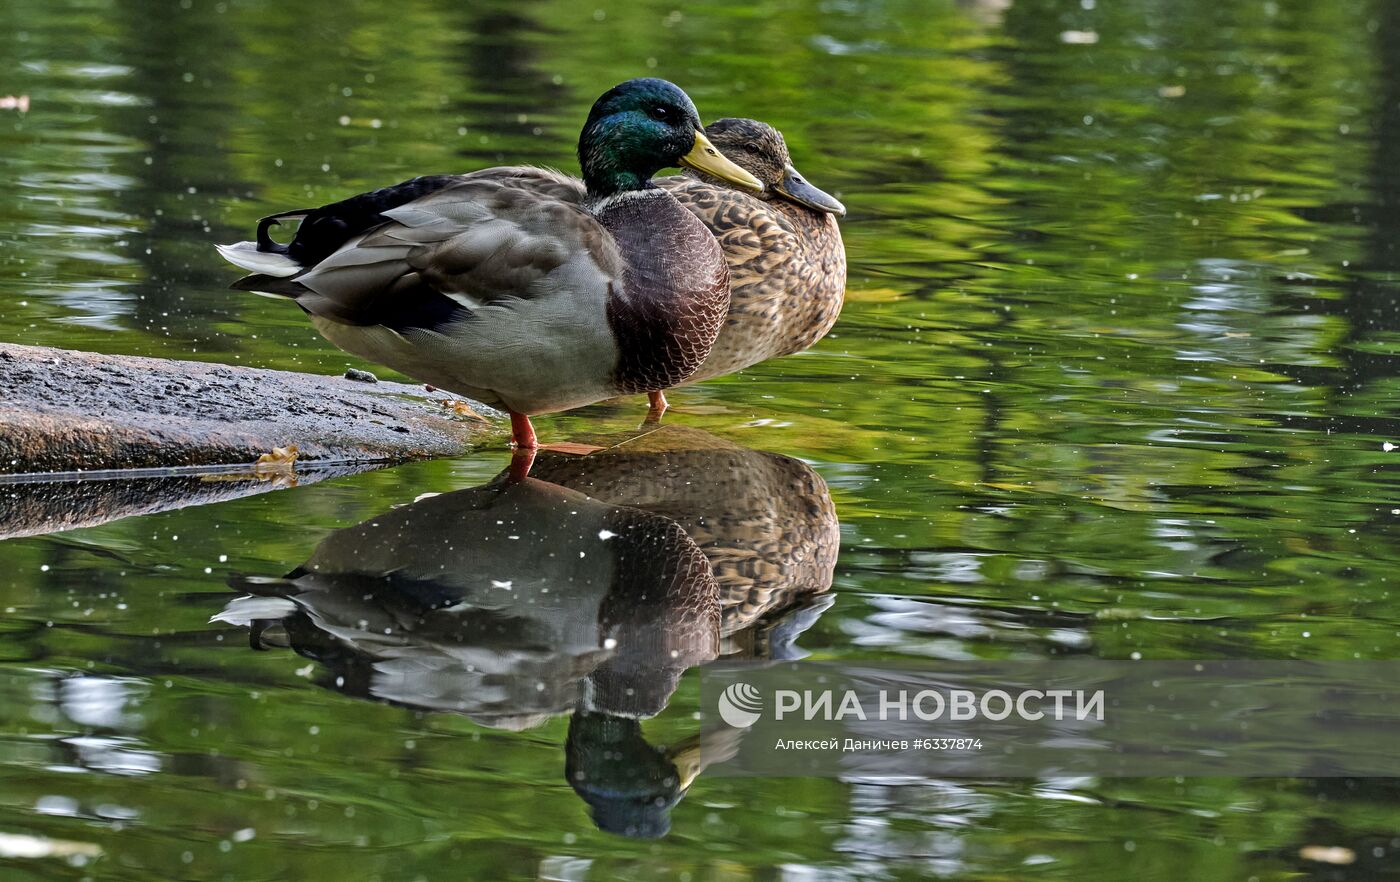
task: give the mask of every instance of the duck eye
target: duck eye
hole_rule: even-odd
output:
[[[654,119],[661,122],[669,122],[673,120],[674,116],[672,109],[667,107],[658,105],[653,107],[648,110],[648,114]]]
[[[746,144],[744,148],[746,152],[753,156],[757,156],[761,155],[761,150],[757,145],[751,144]]]

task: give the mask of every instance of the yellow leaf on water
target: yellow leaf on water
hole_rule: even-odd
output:
[[[544,451],[570,455],[585,456],[603,450],[603,447],[573,442],[555,442],[539,448]]]

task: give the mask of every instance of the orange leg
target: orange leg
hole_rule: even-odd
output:
[[[663,391],[653,391],[648,393],[649,405],[649,411],[647,417],[647,422],[659,422],[662,417],[667,410],[669,405]]]
[[[537,452],[536,448],[518,448],[513,451],[509,469],[509,479],[513,482],[519,482],[525,480],[528,476]]]
[[[512,441],[518,450],[537,450],[538,444],[535,432],[528,416],[511,411],[510,415],[512,430]]]

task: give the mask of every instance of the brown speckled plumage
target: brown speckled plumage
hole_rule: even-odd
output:
[[[545,453],[535,460],[532,475],[612,504],[640,509],[676,520],[709,560],[718,581],[723,634],[729,637],[778,616],[807,599],[830,589],[840,541],[839,525],[829,491],[821,477],[804,463],[790,457],[737,446],[704,432],[675,426],[667,426],[619,444],[615,438],[590,439],[609,448],[582,458]]]
[[[706,224],[719,241],[730,271],[731,297],[726,321],[702,367],[686,382],[693,382],[737,371],[767,359],[802,351],[821,339],[837,321],[843,302],[846,278],[846,257],[836,218],[769,193],[757,198],[711,178],[688,173],[656,181]],[[715,145],[766,184],[779,179],[789,156],[780,134],[769,126],[749,120],[721,120],[706,129]],[[743,149],[746,143],[758,146],[758,153]]]

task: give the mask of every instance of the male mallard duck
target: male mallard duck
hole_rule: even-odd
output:
[[[752,119],[721,119],[706,127],[706,134],[723,153],[766,185],[762,193],[754,194],[736,189],[703,170],[656,181],[706,224],[720,242],[730,272],[731,297],[727,318],[706,360],[685,382],[693,382],[737,371],[770,358],[791,354],[808,348],[828,332],[839,316],[845,291],[846,259],[836,217],[846,214],[842,203],[806,181],[792,165],[783,136],[773,127]],[[651,392],[653,410],[665,410],[664,395]]]
[[[517,479],[506,472],[488,484],[422,499],[328,535],[301,566],[282,579],[237,577],[232,584],[251,593],[232,601],[214,619],[251,628],[254,648],[280,644],[328,665],[342,691],[410,707],[464,713],[485,726],[523,729],[584,704],[591,711],[634,717],[652,716],[664,708],[684,670],[715,658],[719,642],[720,610],[715,576],[702,552],[675,522],[663,516],[595,500],[576,491],[533,478]]]
[[[293,298],[328,341],[349,352],[387,365],[419,380],[503,408],[511,414],[514,441],[523,450],[537,446],[529,416],[572,408],[621,394],[658,391],[688,379],[708,354],[730,300],[726,266],[715,237],[665,189],[652,186],[651,177],[664,167],[683,166],[758,192],[764,185],[726,158],[707,140],[692,100],[679,87],[660,79],[633,79],[608,90],[593,106],[578,141],[582,181],[538,167],[500,167],[462,175],[425,176],[318,208],[284,212],[260,220],[256,240],[218,248],[227,261],[252,272],[232,287]],[[291,216],[302,220],[290,244],[277,244],[268,234],[269,227]]]
[[[640,720],[626,715],[600,713],[581,709],[572,715],[565,745],[567,782],[591,808],[594,822],[601,830],[633,838],[657,839],[670,831],[670,814],[696,779],[712,762],[728,760],[736,753],[744,731],[721,725],[668,744],[654,744],[649,741]]]

